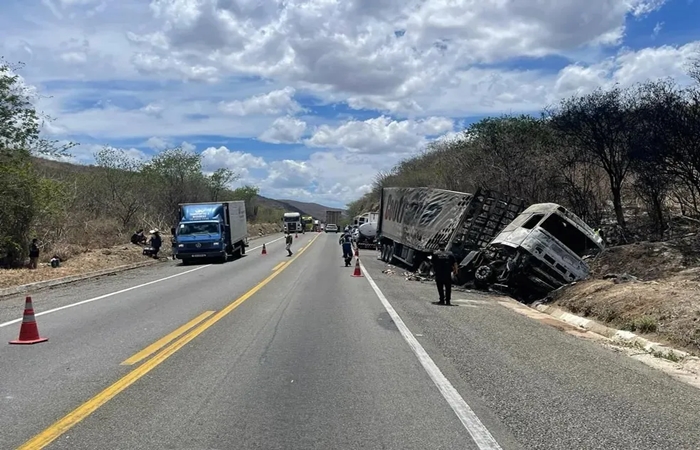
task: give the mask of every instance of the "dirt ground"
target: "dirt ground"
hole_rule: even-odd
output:
[[[652,243],[640,243],[609,248],[592,264],[592,278],[556,291],[549,296],[553,304],[567,309],[576,314],[592,318],[613,327],[634,332],[660,342],[669,344],[700,355],[700,250],[700,239],[696,236],[689,236],[674,242]]]
[[[149,261],[148,257],[142,255],[142,247],[131,244],[104,249],[88,250],[81,254],[72,257],[63,263],[57,268],[51,268],[47,261],[40,261],[37,270],[19,269],[4,270],[0,271],[0,289],[36,282],[54,279],[91,272],[143,261]]]
[[[36,270],[22,269],[0,270],[0,289],[75,275],[151,260],[142,254],[143,247],[127,243],[108,248],[94,249],[83,249],[77,252],[73,249],[68,253],[72,256],[66,258],[58,268],[51,268],[49,264],[49,255],[43,255]],[[249,226],[249,238],[276,233],[282,228],[277,224],[256,224]],[[164,258],[171,256],[170,241],[170,235],[162,235],[164,245],[160,255]]]

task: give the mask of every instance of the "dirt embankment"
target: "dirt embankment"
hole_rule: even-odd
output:
[[[21,269],[0,270],[0,289],[48,280],[87,273],[150,260],[142,254],[143,247],[128,243],[106,248],[89,249],[73,246],[57,249],[56,253],[64,260],[58,268],[51,268],[48,261],[52,255],[42,254],[37,270]],[[281,230],[279,224],[257,224],[249,226],[248,234],[250,238],[277,233]],[[170,235],[162,235],[164,245],[160,254],[163,259],[172,256],[170,245]]]
[[[647,242],[608,248],[592,265],[592,277],[588,280],[580,282],[557,291],[550,296],[554,304],[567,309],[574,313],[595,319],[614,327],[646,335],[696,354],[700,354],[700,239],[696,235],[672,242],[652,243]]]

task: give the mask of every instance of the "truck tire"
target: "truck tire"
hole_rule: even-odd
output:
[[[244,242],[241,242],[240,253],[241,256],[245,255],[245,246]]]

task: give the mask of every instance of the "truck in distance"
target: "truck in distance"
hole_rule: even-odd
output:
[[[304,229],[300,212],[288,212],[284,214],[282,219],[283,223],[283,227],[285,232],[294,233],[304,233]]]
[[[225,263],[231,255],[239,257],[245,254],[245,248],[247,244],[247,225],[245,205],[245,201],[225,201],[223,202],[185,203],[179,205],[179,214],[180,220],[176,229],[175,238],[176,242],[175,257],[186,264],[195,259],[213,258]]]
[[[342,213],[342,211],[338,210],[326,210],[326,219],[325,232],[338,232],[339,230]]]
[[[310,232],[314,230],[314,220],[312,216],[311,216],[306,215],[301,217],[304,230],[304,231],[308,231]]]

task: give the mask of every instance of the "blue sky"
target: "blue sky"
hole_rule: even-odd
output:
[[[121,0],[5,0],[0,3],[0,56],[27,64],[19,74],[38,92],[37,108],[56,119],[44,128],[48,138],[80,142],[71,160],[90,164],[94,151],[105,145],[120,148],[143,161],[166,148],[180,145],[202,154],[206,170],[229,167],[240,175],[238,183],[256,184],[264,195],[342,207],[368,190],[376,173],[423,149],[433,139],[452,139],[464,126],[485,116],[506,113],[532,113],[564,97],[615,83],[629,84],[651,78],[671,76],[683,84],[691,82],[685,74],[688,62],[700,53],[700,0],[585,0],[494,2],[470,0],[385,0],[375,3],[358,0],[300,0],[238,1],[235,9],[215,0]]]

